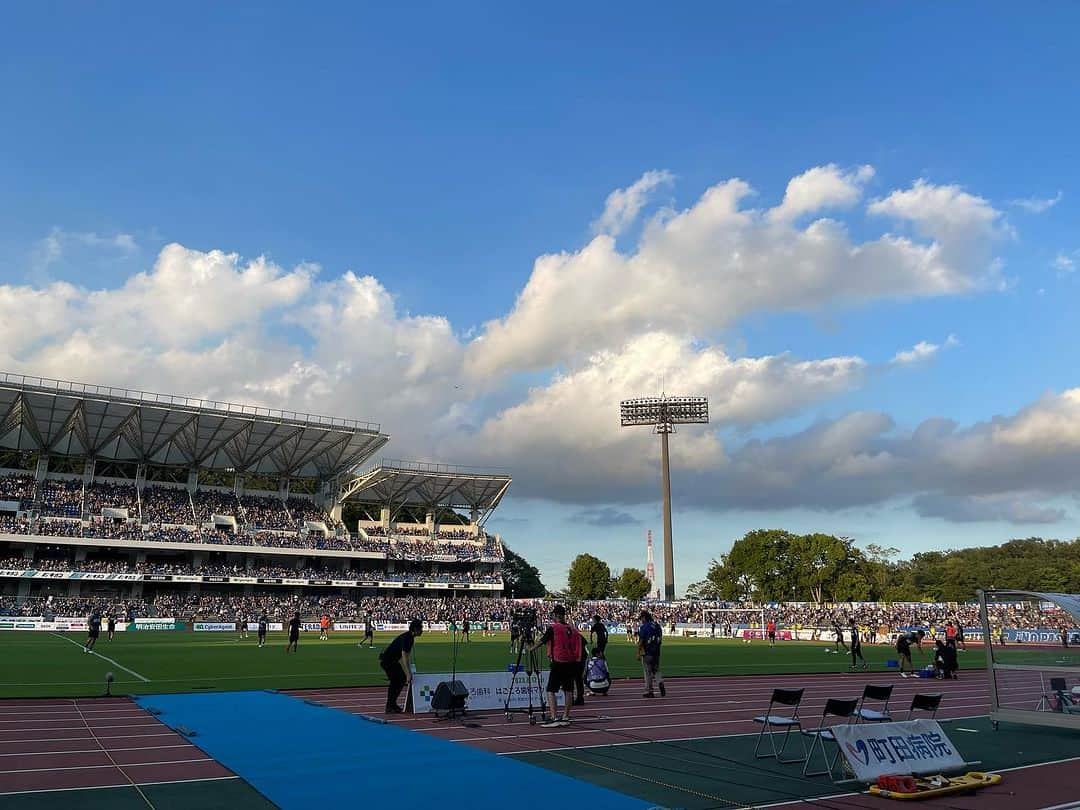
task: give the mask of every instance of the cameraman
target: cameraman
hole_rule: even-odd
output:
[[[569,726],[575,681],[581,668],[581,652],[584,642],[582,636],[573,626],[566,623],[566,614],[564,606],[556,605],[552,611],[553,621],[538,641],[529,648],[530,653],[547,644],[551,665],[546,691],[548,699],[550,719],[541,725],[546,728]],[[564,714],[560,719],[557,708],[557,693],[562,691],[564,699]]]
[[[391,714],[400,713],[404,711],[398,704],[398,699],[404,687],[412,682],[411,653],[416,638],[423,634],[423,622],[417,618],[410,622],[409,629],[395,638],[379,655],[380,664],[389,680],[385,712]]]

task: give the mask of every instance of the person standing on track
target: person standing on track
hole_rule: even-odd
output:
[[[291,651],[296,654],[297,650],[301,624],[300,619],[300,614],[297,610],[288,624],[288,639],[286,649],[287,655]]]
[[[552,611],[552,622],[539,639],[529,648],[529,652],[535,651],[546,644],[551,663],[546,691],[550,718],[542,725],[547,728],[570,726],[571,709],[573,702],[576,673],[580,668],[580,651],[583,640],[580,633],[571,625],[566,623],[566,613],[563,605],[556,605]],[[564,714],[559,718],[557,703],[557,694],[561,691],[564,698]]]
[[[261,612],[258,618],[258,647],[262,649],[265,645],[268,626],[268,621],[265,612]]]
[[[911,655],[911,637],[906,633],[902,633],[897,637],[896,647],[899,663],[900,676],[904,678],[908,677],[904,670],[906,664],[909,671],[914,678],[915,672]]]
[[[369,649],[373,647],[374,637],[374,626],[371,613],[369,612],[366,616],[364,622],[364,636],[358,646],[362,647],[366,640],[369,644]]]
[[[401,713],[405,710],[399,706],[398,700],[403,689],[413,681],[411,654],[416,638],[423,634],[423,621],[414,618],[409,625],[409,629],[395,638],[379,655],[380,665],[389,679],[385,711],[389,714]]]
[[[662,630],[659,624],[654,621],[649,611],[642,611],[639,618],[638,641],[638,660],[642,662],[646,690],[642,697],[649,698],[655,697],[653,684],[659,681],[661,696],[666,696],[666,690],[662,678],[659,674],[659,663],[662,640]]]

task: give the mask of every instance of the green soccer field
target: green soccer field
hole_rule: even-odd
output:
[[[254,634],[240,641],[235,633],[158,632],[118,633],[112,643],[103,636],[98,643],[95,656],[82,652],[83,634],[58,634],[38,632],[6,632],[0,635],[0,697],[86,696],[102,693],[106,672],[115,673],[114,694],[224,690],[304,688],[382,684],[386,680],[378,664],[378,652],[393,636],[389,633],[377,634],[375,649],[359,648],[360,633],[333,633],[329,641],[319,641],[317,632],[302,635],[298,655],[284,654],[284,634],[271,632],[266,648],[258,648]],[[668,676],[842,672],[850,667],[850,656],[823,652],[832,646],[821,642],[779,642],[775,649],[760,641],[666,638],[661,668]],[[458,645],[457,671],[505,671],[513,661],[507,633],[489,639],[475,635],[470,643]],[[447,633],[429,633],[418,639],[413,657],[420,672],[450,672],[453,643]],[[622,637],[612,636],[607,651],[612,678],[641,677],[634,646]],[[888,646],[863,646],[872,671],[886,671],[886,661],[896,656]],[[974,646],[960,657],[961,669],[978,669],[984,666],[983,649]],[[1024,662],[1051,664],[1060,653],[1028,650]],[[926,665],[930,652],[915,653],[915,666]]]

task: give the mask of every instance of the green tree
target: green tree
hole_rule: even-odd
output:
[[[611,583],[611,574],[609,566],[601,560],[589,554],[580,554],[571,563],[568,574],[568,584],[567,591],[572,598],[581,600],[594,599],[601,599],[608,596]]]
[[[625,568],[617,581],[616,590],[621,596],[633,602],[637,602],[644,598],[650,591],[650,584],[643,571],[635,568]]]
[[[512,593],[515,598],[543,598],[547,591],[540,578],[538,569],[530,564],[504,544],[505,560],[503,567],[504,592],[508,594]]]

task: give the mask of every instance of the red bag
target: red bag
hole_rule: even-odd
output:
[[[918,790],[916,782],[913,777],[905,775],[883,775],[878,777],[877,784],[879,789],[897,793],[916,793]]]

